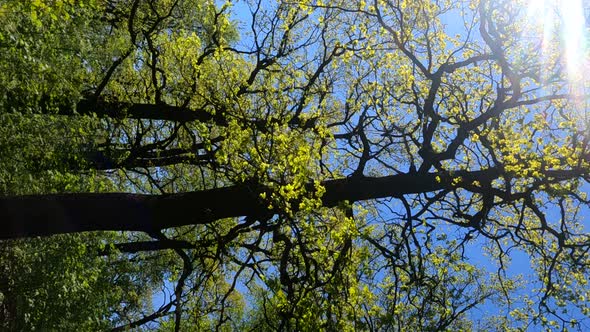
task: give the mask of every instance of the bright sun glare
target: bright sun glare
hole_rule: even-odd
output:
[[[557,38],[561,41],[564,53],[564,58],[569,82],[573,93],[577,94],[582,92],[583,84],[584,79],[588,80],[589,77],[585,77],[588,72],[586,56],[587,48],[585,12],[582,0],[528,0],[528,19],[542,32],[542,47],[541,51],[543,55],[548,55],[554,53],[556,45],[553,41]]]

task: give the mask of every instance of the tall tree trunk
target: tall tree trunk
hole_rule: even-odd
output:
[[[267,210],[268,203],[260,199],[260,194],[265,191],[264,187],[245,183],[227,187],[193,192],[164,195],[149,195],[125,193],[87,193],[32,195],[0,198],[0,239],[25,237],[89,231],[139,231],[150,232],[166,228],[192,224],[205,224],[219,219],[244,216],[269,216],[279,211]],[[461,177],[464,184],[475,180],[490,181],[501,174],[496,168],[471,172],[439,173],[415,173],[394,175],[376,178],[364,177],[354,177],[323,181],[326,191],[322,198],[323,206],[332,207],[343,201],[351,202],[417,193],[421,193],[453,188],[452,180]],[[292,206],[296,208],[298,204],[294,201]]]

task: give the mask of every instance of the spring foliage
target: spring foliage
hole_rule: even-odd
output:
[[[182,193],[238,188],[223,203],[230,212],[217,219],[217,209],[206,206],[195,214],[169,211],[177,227],[130,232],[116,225],[99,232],[0,241],[0,327],[13,330],[124,329],[151,327],[161,330],[291,330],[295,331],[520,330],[535,328],[581,330],[590,326],[590,236],[587,222],[590,152],[584,81],[572,79],[566,42],[556,34],[543,34],[542,28],[563,31],[567,18],[555,16],[541,27],[531,24],[527,1],[501,0],[290,1],[128,0],[29,0],[0,2],[0,191],[4,197],[61,198],[50,194],[85,194],[88,199],[112,192],[149,195],[173,202]],[[51,232],[53,219],[48,219],[42,235],[88,229],[76,228]],[[254,203],[232,214],[240,200]],[[52,216],[68,216],[68,209]]]

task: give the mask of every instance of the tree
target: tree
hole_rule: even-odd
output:
[[[256,330],[396,330],[520,329],[535,326],[563,329],[588,327],[590,238],[583,220],[589,202],[584,191],[590,170],[584,81],[573,75],[585,67],[576,61],[570,41],[538,30],[560,31],[572,26],[567,17],[557,15],[541,23],[532,23],[526,1],[339,1],[218,2],[205,0],[1,1],[0,53],[1,161],[0,235],[6,276],[0,283],[0,317],[9,329],[66,329],[85,323],[88,329],[123,329],[150,326],[165,330],[249,329]],[[512,255],[526,253],[534,276],[530,284],[511,273],[509,266]],[[478,321],[474,309],[489,309],[491,302],[499,313]],[[151,294],[161,289],[165,294],[162,306]],[[46,285],[47,292],[34,292],[34,284]],[[556,2],[544,10],[561,14]],[[63,278],[47,271],[50,262]],[[50,301],[54,296],[66,299],[57,304]]]

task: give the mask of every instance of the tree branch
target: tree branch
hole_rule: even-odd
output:
[[[32,195],[5,197],[0,197],[0,239],[40,236],[89,231],[141,231],[150,233],[162,229],[192,224],[206,224],[224,218],[267,215],[281,212],[267,209],[267,204],[260,199],[260,194],[268,190],[263,187],[245,183],[222,188],[191,192],[165,195],[150,195],[127,193],[87,193]],[[401,174],[376,178],[366,177],[345,178],[325,181],[321,184],[327,189],[322,199],[324,207],[333,207],[345,200],[350,202],[428,192],[452,188],[452,178],[461,177],[465,182],[476,181],[490,181],[500,176],[501,172],[495,168],[471,172],[463,171],[453,173]],[[313,191],[313,185],[309,185],[309,190]],[[299,204],[292,204],[295,210]]]
[[[134,253],[146,251],[155,251],[167,249],[190,249],[195,247],[195,245],[187,241],[181,240],[174,240],[166,239],[168,240],[144,241],[124,243],[120,243],[114,244],[114,248],[119,251],[125,253]],[[99,255],[109,255],[113,253],[113,251],[109,246],[99,252]]]

